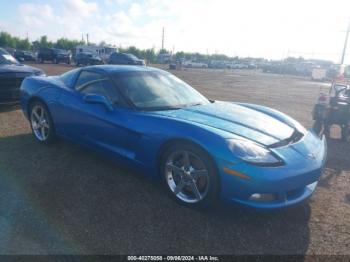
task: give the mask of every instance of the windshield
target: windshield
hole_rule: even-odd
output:
[[[18,61],[11,55],[7,53],[1,52],[0,53],[0,64],[18,64]]]
[[[135,55],[131,54],[126,54],[126,56],[133,60],[138,60],[138,59]]]
[[[202,95],[190,86],[173,75],[166,72],[131,72],[125,73],[121,74],[116,74],[113,78],[122,91],[131,101],[136,107],[142,110],[162,110],[183,108],[184,107],[209,103],[209,101]]]

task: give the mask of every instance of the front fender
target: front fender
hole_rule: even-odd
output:
[[[204,149],[212,158],[216,163],[218,159],[227,159],[228,154],[232,155],[232,161],[235,162],[235,159],[227,145],[225,132],[212,127],[171,118],[144,113],[134,112],[136,113],[130,115],[128,122],[129,128],[142,135],[137,141],[135,160],[143,163],[150,168],[156,168],[153,172],[155,172],[157,168],[159,158],[159,153],[162,149],[169,141],[180,140],[189,141]]]

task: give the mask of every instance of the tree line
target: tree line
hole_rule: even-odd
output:
[[[37,40],[30,42],[28,38],[24,38],[24,39],[14,36],[7,32],[1,31],[0,34],[0,47],[10,48],[31,51],[36,51],[42,48],[55,48],[67,50],[75,50],[76,45],[83,45],[87,43],[81,40],[73,40],[65,38],[60,38],[55,41],[49,41],[46,35],[42,36]],[[144,59],[152,63],[157,62],[159,54],[170,54],[171,52],[165,49],[162,49],[156,52],[155,48],[144,49],[140,49],[134,46],[127,47],[119,47],[118,50],[119,52],[130,53],[142,59]],[[207,55],[196,52],[187,52],[179,51],[174,54],[175,60],[182,59],[193,59],[199,61],[222,60],[237,60],[239,57],[229,57],[223,54],[215,54]],[[104,41],[99,44],[106,44]]]

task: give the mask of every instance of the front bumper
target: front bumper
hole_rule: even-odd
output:
[[[318,182],[316,181],[300,189],[293,191],[280,192],[275,200],[271,201],[250,200],[232,199],[230,200],[244,205],[245,205],[256,208],[269,209],[281,208],[290,206],[304,201],[309,198],[313,194],[316,189]]]
[[[222,198],[230,202],[234,202],[257,208],[266,208],[268,209],[285,207],[299,203],[310,197],[316,189],[317,184],[322,172],[323,167],[325,163],[327,154],[327,147],[325,138],[319,139],[310,131],[303,139],[296,144],[278,149],[274,152],[278,154],[284,159],[287,165],[276,167],[264,167],[254,166],[247,163],[238,163],[232,164],[226,161],[221,161],[219,165],[220,173]],[[247,180],[240,177],[228,174],[223,171],[225,167],[250,177]],[[271,197],[264,199],[252,198],[253,195],[266,195]]]

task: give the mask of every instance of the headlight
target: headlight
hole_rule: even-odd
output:
[[[232,139],[233,140],[228,140],[228,144],[231,151],[239,158],[247,162],[255,165],[270,166],[274,166],[283,165],[283,161],[280,159],[273,153],[269,150],[259,145],[252,142],[246,140],[242,140]]]

